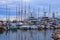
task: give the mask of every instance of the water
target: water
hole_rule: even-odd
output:
[[[51,38],[51,34],[55,32],[57,30],[39,30],[41,31],[37,30],[26,30],[28,31],[24,30],[9,30],[11,31],[0,32],[0,40],[54,40]]]

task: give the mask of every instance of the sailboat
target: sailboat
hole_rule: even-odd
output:
[[[0,30],[5,30],[3,21],[0,21]]]

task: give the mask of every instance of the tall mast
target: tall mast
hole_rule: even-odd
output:
[[[21,20],[22,22],[22,17],[23,11],[21,8]]]
[[[16,8],[16,22],[17,20],[17,15],[18,17],[17,12],[17,5]]]
[[[21,20],[22,22],[23,14],[23,0],[21,2]]]
[[[7,8],[7,4],[6,6],[6,22],[8,20],[9,22],[10,18],[10,8]]]
[[[40,9],[38,8],[38,19],[40,14],[39,13],[40,13]]]
[[[31,18],[32,16],[32,11],[31,13]]]
[[[49,4],[49,14],[51,11],[51,6]]]
[[[10,8],[7,9],[9,10],[8,13],[9,11],[8,16],[8,22],[10,19]]]
[[[35,9],[33,7],[32,16],[32,18],[35,11]]]
[[[49,14],[51,14],[51,5],[49,5]]]
[[[44,7],[43,9],[44,13],[44,17],[46,17],[46,12]]]
[[[18,7],[19,5],[18,10],[18,21],[20,21],[20,2],[19,0],[19,4]]]
[[[55,17],[55,13],[53,11],[53,20]]]
[[[35,12],[35,8],[33,8],[33,11],[32,16],[37,17],[33,15]]]
[[[56,12],[56,18],[58,16],[58,12]]]
[[[24,18],[25,16],[24,21],[26,18],[26,1],[25,4],[24,16],[25,14]]]
[[[29,4],[28,8],[29,6],[28,10],[29,8],[28,12],[30,15],[30,1]]]
[[[7,3],[6,5],[6,22],[7,20]]]
[[[46,17],[46,12],[44,12],[44,17]]]

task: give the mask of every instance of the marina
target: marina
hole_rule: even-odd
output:
[[[5,29],[13,29],[17,28],[22,29],[20,28],[32,29],[58,29],[60,27],[59,23],[60,25],[60,23],[59,19],[56,19],[52,20],[54,19],[50,19],[47,17],[42,17],[39,21],[37,18],[31,17],[28,19],[25,20],[27,21],[2,21],[1,19],[0,24],[0,28]],[[30,27],[33,25],[35,27]]]
[[[54,1],[50,0],[0,0],[0,4],[1,2],[0,7],[0,40],[60,40],[60,8],[59,4],[60,2],[53,0]]]

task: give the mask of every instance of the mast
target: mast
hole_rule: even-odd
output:
[[[44,12],[44,17],[46,17],[46,12]]]
[[[24,20],[26,19],[26,1],[25,4],[24,16],[25,17]]]
[[[8,10],[8,21],[10,21],[10,8],[8,8],[9,12]]]
[[[38,19],[39,17],[40,13],[39,15],[40,11],[39,13],[40,9],[38,7]]]
[[[23,19],[22,20],[23,16],[23,0],[21,2],[22,6],[21,4],[21,22]]]
[[[51,11],[51,6],[49,4],[49,14]]]
[[[54,16],[52,16],[54,20],[55,18],[55,14],[54,11],[52,15]]]
[[[28,10],[29,8],[28,12],[30,15],[30,1],[29,3]],[[29,17],[30,17],[30,16],[29,15]]]
[[[34,7],[33,10],[31,13],[32,13],[32,18],[35,11]]]
[[[44,17],[46,17],[46,15],[45,8],[43,8]]]
[[[22,20],[22,16],[23,10],[21,8],[21,22]]]
[[[32,16],[32,11],[31,13],[31,18]]]
[[[20,2],[19,0],[19,4],[18,7],[19,5],[18,10],[18,21],[20,21]]]
[[[16,22],[17,20],[17,15],[18,17],[17,12],[17,5],[16,8]]]
[[[6,6],[6,22],[7,20],[7,4]]]
[[[49,14],[51,14],[51,5],[49,5]]]

